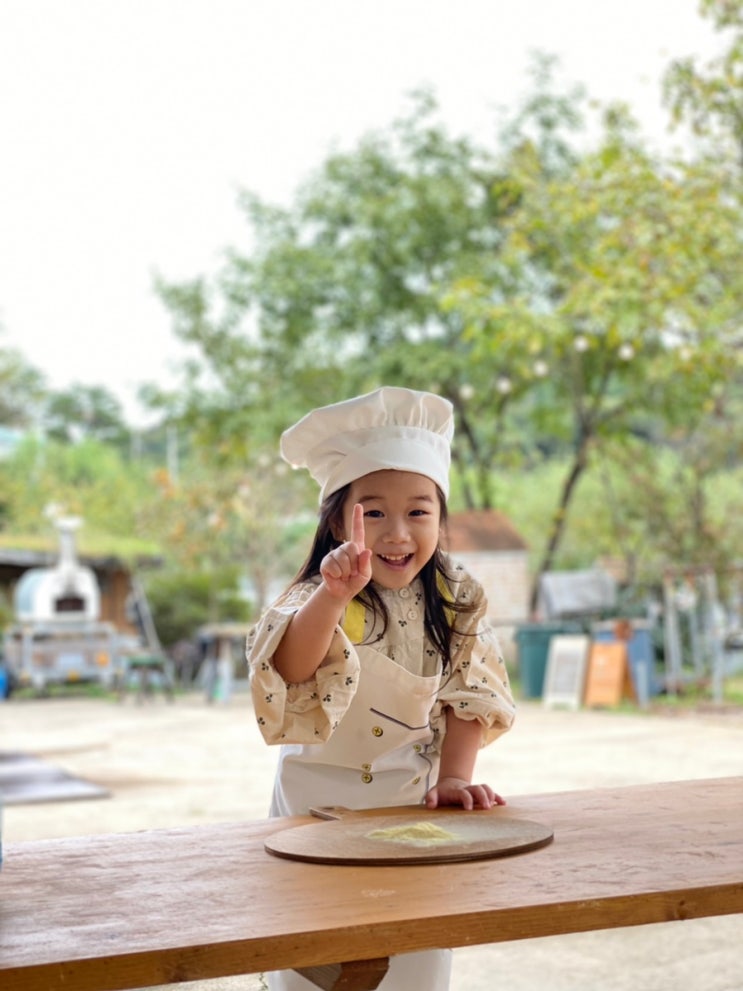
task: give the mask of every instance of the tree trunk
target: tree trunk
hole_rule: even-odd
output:
[[[465,438],[470,451],[471,460],[475,469],[479,499],[487,501],[487,494],[483,492],[483,476],[487,474],[487,467],[484,462],[477,436],[470,423],[463,406],[457,399],[452,399],[457,415],[459,428],[461,436]],[[491,508],[486,504],[477,505],[476,499],[471,486],[465,479],[465,467],[467,459],[461,458],[458,462],[463,483],[463,492],[468,509],[483,508]]]
[[[490,511],[493,507],[492,485],[491,478],[491,469],[490,462],[483,459],[479,464],[478,469],[478,484],[480,504],[479,508]]]
[[[463,498],[467,509],[472,509],[476,508],[473,492],[467,476],[466,467],[461,457],[456,450],[452,450],[452,460],[456,468],[460,480]]]
[[[553,515],[552,524],[548,542],[542,560],[536,573],[532,588],[530,602],[530,611],[533,616],[537,608],[539,585],[539,580],[542,574],[551,570],[554,559],[564,533],[568,509],[579,479],[587,467],[590,437],[586,434],[581,440],[575,452],[574,460],[563,484],[559,504]]]

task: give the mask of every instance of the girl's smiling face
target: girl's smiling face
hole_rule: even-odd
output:
[[[410,584],[433,555],[439,543],[441,516],[440,496],[436,484],[424,475],[398,470],[379,470],[354,481],[350,487],[343,509],[344,539],[351,540],[351,523],[354,504],[362,504],[364,511],[365,546],[372,550],[372,580],[384,588],[398,589]]]

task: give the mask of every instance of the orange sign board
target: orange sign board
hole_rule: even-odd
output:
[[[590,649],[584,702],[586,706],[609,706],[618,704],[623,698],[635,698],[629,668],[626,642],[606,642],[594,641]]]

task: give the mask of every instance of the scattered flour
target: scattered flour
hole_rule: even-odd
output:
[[[430,822],[418,822],[407,825],[378,829],[366,834],[369,839],[391,842],[405,843],[417,846],[436,846],[458,840],[458,836]]]

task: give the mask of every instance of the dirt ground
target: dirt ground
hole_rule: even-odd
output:
[[[248,695],[243,687],[226,704],[208,705],[199,694],[181,696],[170,704],[159,695],[140,705],[131,697],[121,702],[82,699],[11,701],[0,705],[0,750],[28,752],[109,789],[110,798],[10,806],[4,810],[3,840],[9,857],[12,843],[45,838],[212,823],[264,817],[269,799],[276,753],[263,744],[254,721]],[[515,729],[480,754],[477,775],[505,795],[743,774],[743,714],[742,710],[674,715],[545,709],[538,701],[522,702]],[[574,991],[743,991],[743,915],[538,939],[455,950],[452,991],[490,991],[497,986],[516,991]],[[192,991],[256,991],[263,986],[259,975],[182,985]]]

